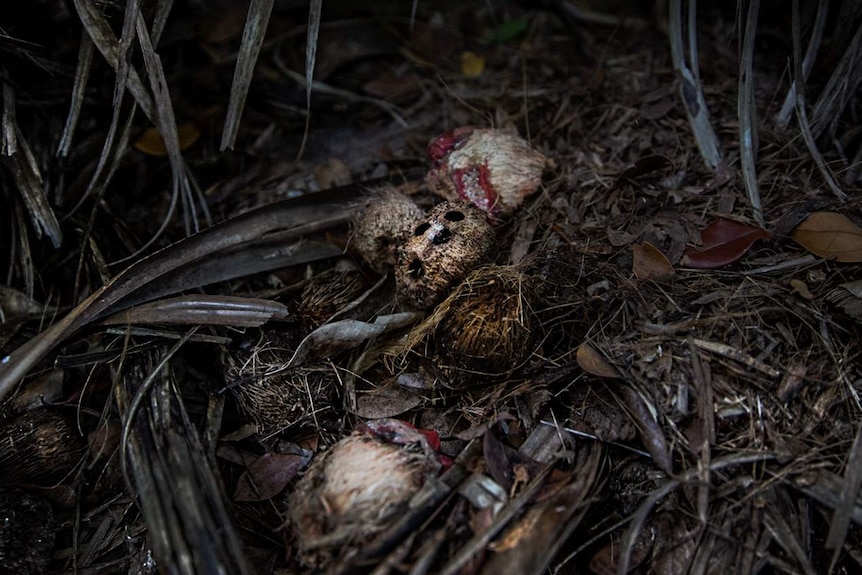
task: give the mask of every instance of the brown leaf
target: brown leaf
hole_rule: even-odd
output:
[[[422,397],[403,388],[394,385],[390,385],[358,396],[356,409],[352,412],[366,419],[376,419],[392,417],[406,412],[422,403]]]
[[[250,464],[239,480],[234,495],[235,501],[262,501],[272,498],[283,490],[287,484],[291,480],[307,465],[309,458],[302,455],[291,454],[267,453]]]
[[[850,263],[862,262],[862,229],[845,216],[834,212],[815,212],[798,225],[792,235],[793,239],[807,250],[818,256],[839,262]]]
[[[743,256],[757,239],[767,239],[772,236],[769,232],[759,227],[745,224],[729,219],[721,218],[708,225],[701,233],[703,248],[687,246],[682,261],[683,265],[694,268],[711,269],[722,267],[735,261]]]
[[[632,244],[633,258],[633,272],[636,278],[643,280],[665,281],[674,275],[674,270],[672,265],[666,256],[657,248],[649,242]]]
[[[604,378],[619,378],[620,375],[616,368],[608,362],[604,358],[597,350],[587,343],[582,343],[578,348],[576,354],[576,359],[581,368],[589,374]]]

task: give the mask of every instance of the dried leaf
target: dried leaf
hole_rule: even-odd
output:
[[[839,262],[850,263],[862,262],[862,229],[845,216],[835,212],[814,212],[794,229],[792,238],[810,252],[818,256]]]
[[[633,255],[633,272],[636,278],[643,280],[665,281],[674,275],[674,268],[666,256],[657,248],[649,242],[645,242],[632,245]]]
[[[373,322],[366,322],[350,319],[338,321],[320,326],[305,337],[299,345],[287,366],[293,367],[301,364],[310,358],[317,359],[329,357],[337,352],[355,348],[362,343],[384,333],[405,327],[415,322],[421,318],[421,314],[413,312],[404,312],[377,317]]]
[[[805,299],[810,300],[814,298],[807,285],[804,281],[795,278],[790,280],[791,291],[796,294]]]
[[[583,343],[577,348],[576,357],[577,362],[584,371],[592,375],[604,378],[619,378],[620,375],[616,368],[609,363],[597,350],[587,343]]]
[[[701,233],[703,248],[687,246],[682,261],[683,265],[693,268],[712,269],[725,266],[741,258],[750,248],[755,240],[771,238],[771,233],[759,227],[741,223],[730,219],[721,218],[708,225]]]
[[[148,129],[134,142],[133,147],[137,150],[149,156],[162,157],[166,157],[168,154],[164,141],[158,129],[154,127]],[[194,123],[186,122],[177,126],[177,133],[179,140],[180,151],[184,151],[197,142],[200,136],[200,131]]]
[[[106,325],[155,324],[227,325],[249,327],[257,327],[274,318],[285,318],[288,314],[288,308],[283,304],[267,299],[211,295],[190,295],[176,297],[139,305],[108,317],[102,323]]]
[[[485,58],[471,51],[466,51],[461,54],[460,61],[460,67],[462,75],[467,78],[478,78],[483,74],[485,67]]]
[[[303,455],[291,454],[267,453],[250,464],[239,480],[234,495],[234,501],[262,501],[270,499],[282,491],[286,486],[307,464],[310,458]]]
[[[390,418],[402,414],[419,405],[423,401],[421,396],[397,385],[391,385],[374,391],[358,395],[356,408],[350,410],[355,414],[367,419],[373,419]]]

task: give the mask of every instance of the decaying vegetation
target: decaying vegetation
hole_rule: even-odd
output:
[[[0,265],[0,511],[0,571],[21,573],[356,573],[836,573],[862,570],[862,414],[859,340],[862,315],[859,88],[862,77],[862,7],[852,0],[737,3],[627,2],[342,3],[43,0],[0,15]],[[426,299],[403,297],[390,270],[407,242],[428,231],[416,224],[441,201],[426,184],[433,138],[468,125],[518,134],[534,147],[530,186],[544,168],[541,188],[520,207],[491,212],[482,255],[450,290]],[[384,454],[365,474],[386,481],[390,455],[422,468],[421,481],[366,516],[377,489],[344,487],[363,455],[330,472],[333,445],[369,445],[368,428]],[[397,188],[407,224],[391,228],[394,240],[356,239],[356,217],[383,186]],[[363,515],[336,524],[358,492]]]

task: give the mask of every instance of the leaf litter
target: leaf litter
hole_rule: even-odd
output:
[[[740,58],[725,46],[736,29],[736,10],[702,5],[690,30],[672,2],[666,33],[631,2],[611,3],[602,15],[568,2],[558,11],[527,7],[436,5],[303,8],[264,1],[229,10],[129,4],[122,9],[78,0],[36,14],[39,27],[10,15],[0,47],[4,52],[2,217],[4,320],[0,327],[0,427],[25,455],[3,451],[2,490],[23,489],[53,509],[54,551],[41,553],[39,572],[87,569],[105,573],[138,571],[151,556],[163,571],[204,572],[204,555],[226,573],[316,571],[301,558],[286,502],[309,463],[368,422],[396,416],[435,438],[435,449],[450,462],[367,546],[328,548],[330,572],[366,571],[463,572],[608,572],[811,571],[813,564],[858,571],[862,509],[855,504],[859,481],[859,254],[858,157],[841,90],[858,43],[817,13],[832,43],[819,52],[836,67],[808,64],[805,143],[791,121],[773,121],[773,102],[792,101],[784,70],[802,38],[788,39],[785,21],[748,10]],[[498,259],[427,315],[403,308],[392,281],[355,257],[348,225],[372,182],[395,184],[425,210],[440,201],[423,187],[428,141],[447,130],[469,125],[516,131],[555,163],[523,209],[497,224]],[[491,326],[506,335],[508,322],[520,331],[494,362],[514,358],[501,370],[454,346],[488,346]],[[489,311],[504,296],[516,315],[459,325],[485,297]],[[123,429],[121,437],[87,453],[83,435]],[[841,166],[841,194],[823,169]],[[187,239],[209,214],[219,223]],[[63,441],[35,442],[31,428]],[[457,325],[487,326],[465,335]]]

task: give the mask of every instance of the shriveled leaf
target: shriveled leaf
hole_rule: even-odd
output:
[[[270,499],[282,491],[286,486],[308,463],[310,457],[294,454],[267,453],[250,464],[239,480],[234,495],[234,501],[262,501]]]
[[[804,281],[795,278],[791,279],[789,283],[792,291],[797,294],[801,297],[808,300],[812,300],[814,297],[807,285]]]
[[[817,256],[845,263],[855,263],[862,262],[862,229],[845,216],[835,212],[815,212],[798,225],[792,235],[793,239],[807,250]]]
[[[460,67],[462,75],[467,78],[475,78],[479,77],[483,74],[485,67],[485,58],[471,51],[466,51],[461,54],[460,61]]]
[[[633,256],[633,272],[636,278],[644,280],[665,281],[674,275],[674,268],[666,256],[657,248],[648,242],[632,244]]]
[[[616,368],[612,365],[593,347],[587,343],[583,343],[577,348],[576,357],[577,362],[582,369],[589,374],[604,378],[619,378],[620,375]]]
[[[168,153],[165,143],[161,135],[157,129],[153,127],[148,129],[137,139],[133,145],[135,149],[147,155],[158,157],[166,157]],[[190,122],[186,122],[177,126],[177,132],[180,150],[184,151],[196,143],[200,136],[200,131],[196,125]]]
[[[357,347],[361,343],[388,332],[408,326],[421,318],[421,314],[413,312],[404,312],[377,317],[373,322],[366,322],[350,319],[338,321],[320,326],[305,337],[296,350],[287,367],[292,367],[301,364],[310,358],[317,359],[328,357],[338,352]]]
[[[720,218],[708,225],[701,233],[703,247],[687,246],[681,263],[690,268],[711,269],[725,266],[741,258],[750,248],[757,239],[767,239],[771,237],[771,233],[757,226],[750,225],[724,218]]]
[[[355,409],[351,409],[355,414],[367,419],[377,419],[394,417],[418,406],[422,401],[421,396],[397,385],[391,385],[380,389],[362,394],[357,397],[357,404]]]

